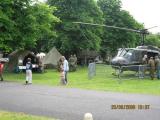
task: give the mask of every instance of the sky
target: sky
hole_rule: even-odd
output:
[[[160,0],[121,0],[122,2],[122,9],[129,11],[130,13],[136,20],[137,21],[144,24],[145,28],[150,28],[155,26],[159,26],[148,30],[153,33],[157,33],[159,32],[160,34]],[[47,1],[45,0],[38,0],[41,1]]]
[[[154,28],[153,28],[149,30],[150,32],[155,33],[159,32],[160,34],[160,0],[121,0],[122,2],[122,9],[129,11],[130,13],[138,22],[143,23],[144,23],[145,28],[149,28],[155,26],[159,26]]]

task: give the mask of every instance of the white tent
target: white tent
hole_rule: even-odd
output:
[[[60,57],[62,56],[54,46],[45,56],[43,59],[42,63],[45,65],[49,65],[56,66],[58,61],[59,61]]]

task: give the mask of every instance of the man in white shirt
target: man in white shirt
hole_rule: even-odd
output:
[[[61,57],[61,58],[63,61],[63,68],[65,76],[65,83],[67,84],[68,83],[67,74],[69,70],[69,67],[68,62],[64,56]]]

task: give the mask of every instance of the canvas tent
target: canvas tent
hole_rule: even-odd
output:
[[[57,63],[62,55],[61,55],[55,47],[53,47],[46,55],[43,59],[42,62],[45,66],[50,67],[54,67],[58,64]]]
[[[7,71],[11,72],[15,71],[18,66],[18,65],[22,65],[23,66],[24,65],[25,67],[27,60],[27,58],[31,58],[32,65],[33,64],[38,64],[39,60],[38,61],[38,56],[37,58],[35,54],[34,56],[34,53],[30,51],[24,50],[17,50],[15,51],[10,54],[9,55],[9,62],[7,64],[7,69],[6,67]]]

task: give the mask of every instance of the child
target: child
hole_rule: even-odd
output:
[[[0,76],[2,82],[3,80],[3,71],[4,65],[0,60]]]
[[[60,74],[61,84],[63,85],[67,84],[65,82],[65,74],[63,68],[63,63],[64,62],[60,61]]]
[[[29,84],[27,83],[32,84],[32,67],[31,58],[29,58],[27,59],[26,68],[26,84]]]

